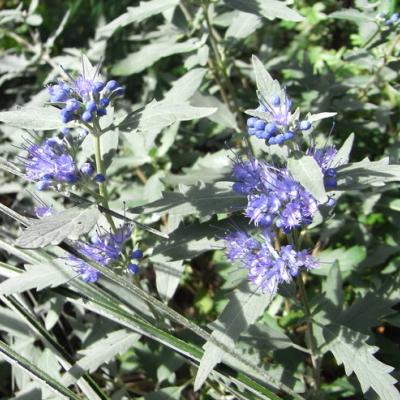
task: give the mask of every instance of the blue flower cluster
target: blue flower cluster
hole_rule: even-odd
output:
[[[19,157],[23,162],[25,169],[27,178],[32,181],[37,182],[37,190],[47,190],[51,185],[60,183],[63,184],[69,184],[77,182],[78,178],[78,173],[76,165],[66,146],[61,140],[54,138],[44,140],[41,144],[36,144],[28,140],[22,147],[27,151],[27,157]]]
[[[244,161],[239,159],[234,162],[232,173],[235,180],[233,190],[237,193],[247,195],[247,204],[245,214],[255,226],[261,229],[260,240],[250,236],[247,232],[239,231],[228,234],[225,238],[227,249],[227,256],[231,261],[240,260],[247,269],[250,281],[266,292],[274,294],[280,282],[290,282],[298,273],[300,266],[309,269],[318,267],[318,261],[305,250],[297,251],[290,245],[281,247],[279,251],[272,246],[272,241],[278,229],[289,235],[293,230],[310,224],[320,204],[299,182],[294,179],[286,168],[279,168],[262,161],[251,158]],[[324,173],[326,186],[332,187],[336,181],[336,171],[332,166],[332,162],[337,150],[333,147],[328,147],[323,150],[314,148],[309,151],[314,157]]]
[[[248,198],[248,203],[244,214],[257,226],[264,228],[274,225],[278,228],[282,229],[285,233],[289,233],[293,228],[297,228],[303,225],[309,225],[312,221],[312,217],[317,210],[319,205],[315,198],[300,185],[291,175],[287,169],[274,167],[264,162],[255,160],[245,161],[238,160],[233,167],[233,175],[236,180],[233,186],[233,190],[238,193],[247,194]]]
[[[26,177],[31,181],[36,182],[37,189],[41,191],[46,190],[57,185],[68,185],[77,183],[84,176],[91,177],[94,172],[94,167],[89,161],[82,164],[79,171],[72,156],[68,141],[55,138],[44,139],[43,143],[36,144],[29,140],[21,146],[28,154],[24,157],[19,157],[24,167]],[[93,178],[97,183],[100,179],[97,175]]]
[[[258,230],[258,236],[254,237],[243,231],[231,232],[225,237],[228,259],[232,261],[241,261],[248,271],[249,280],[265,292],[274,294],[281,282],[290,282],[298,274],[301,266],[307,270],[318,267],[319,263],[307,250],[298,250],[294,232],[312,223],[315,214],[321,204],[300,182],[296,180],[285,166],[281,167],[250,157],[246,160],[238,158],[234,161],[232,172],[234,182],[232,188],[234,192],[247,196],[247,203],[244,214]],[[280,88],[279,84],[272,82],[270,94],[259,92],[259,108],[247,112],[252,116],[247,120],[248,134],[264,140],[269,145],[284,145],[287,141],[299,139],[303,131],[309,130],[312,126],[310,120],[299,120],[299,110],[291,112],[292,102],[287,96],[286,91]],[[337,151],[333,145],[320,149],[313,147],[307,150],[306,155],[312,156],[320,168],[324,178],[324,185],[327,190],[335,189],[337,185],[335,162]],[[290,146],[287,151],[300,151],[300,141],[297,140],[296,147]],[[335,202],[332,196],[325,205],[333,206]],[[284,235],[287,235],[287,244],[282,246],[280,241],[284,240]]]
[[[275,144],[282,145],[286,142],[294,138],[297,132],[307,130],[311,128],[311,123],[306,120],[296,123],[296,121],[292,121],[292,114],[291,112],[292,102],[287,96],[284,90],[281,96],[275,95],[267,99],[261,96],[259,100],[260,104],[258,108],[255,110],[260,117],[251,117],[247,119],[248,134],[253,135],[260,139],[264,139],[266,144],[271,145]]]
[[[227,256],[230,261],[240,261],[248,271],[248,276],[250,281],[265,293],[275,294],[280,284],[284,282],[290,283],[297,274],[302,266],[308,270],[318,267],[318,263],[314,257],[309,254],[307,250],[295,251],[291,245],[281,247],[279,251],[273,247],[270,232],[265,231],[259,235],[259,238],[252,237],[246,233],[241,231],[230,234],[225,238],[227,250]]]
[[[95,116],[100,117],[106,115],[109,104],[117,97],[123,95],[125,90],[115,80],[111,80],[105,83],[101,81],[95,81],[80,75],[76,80],[70,79],[70,83],[59,80],[56,84],[48,86],[48,91],[51,103],[61,103],[63,107],[60,112],[61,118],[64,124],[76,119],[86,123],[90,123]]]
[[[97,233],[91,237],[90,243],[86,243],[81,241],[75,241],[71,244],[75,249],[91,260],[105,267],[107,267],[119,259],[125,242],[130,239],[132,233],[132,229],[131,225],[125,224],[114,233],[106,232],[100,235]],[[83,260],[73,255],[69,255],[65,259],[71,262],[73,268],[85,282],[92,283],[96,282],[100,276],[100,272]],[[35,208],[35,213],[38,218],[43,218],[53,215],[54,211],[51,207],[41,205]],[[142,251],[138,249],[131,252],[131,258],[137,260],[143,257]],[[139,268],[137,264],[130,263],[127,270],[133,273],[137,273]]]
[[[108,232],[101,235],[94,235],[91,239],[91,243],[86,243],[79,241],[74,244],[74,248],[91,260],[105,267],[109,266],[119,258],[125,242],[131,237],[132,229],[130,225],[124,225],[114,233],[110,233]],[[66,258],[72,263],[72,266],[84,281],[91,283],[96,282],[100,276],[100,272],[78,257],[71,255]]]

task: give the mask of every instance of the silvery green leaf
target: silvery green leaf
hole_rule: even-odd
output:
[[[169,239],[162,242],[154,248],[153,255],[162,254],[170,260],[175,260],[190,259],[208,250],[213,250],[224,247],[224,242],[221,237],[225,232],[240,226],[244,229],[248,224],[248,220],[241,217],[237,217],[219,221],[212,219],[204,223],[196,223],[186,226],[181,226],[169,235]]]
[[[67,126],[61,121],[59,108],[51,107],[36,108],[33,107],[29,108],[21,108],[11,111],[6,111],[0,112],[0,122],[19,128],[36,130],[41,131],[59,129],[65,126]]]
[[[89,59],[86,54],[82,54],[81,57],[81,62],[82,66],[81,66],[83,77],[84,75],[87,79],[96,80],[102,80],[102,78],[100,74],[99,73],[99,66],[95,65],[93,65]]]
[[[0,341],[0,355],[15,368],[26,374],[38,383],[40,387],[47,389],[54,393],[57,397],[57,399],[74,400],[80,400],[80,397],[63,385],[61,384],[51,376],[39,368],[27,359],[19,354],[2,341]]]
[[[336,261],[338,261],[341,274],[343,278],[347,277],[350,273],[355,268],[365,259],[366,255],[366,251],[365,247],[356,245],[351,247],[347,249],[342,247],[337,249],[326,249],[319,253],[318,258],[321,264],[320,268],[313,269],[311,273],[317,275],[328,275],[331,267]]]
[[[234,129],[237,133],[239,130],[236,120],[235,115],[230,111],[228,107],[217,98],[213,96],[196,93],[193,97],[191,101],[193,105],[202,107],[209,106],[215,107],[217,109],[215,113],[211,114],[208,118],[218,124],[222,127],[230,129]]]
[[[352,328],[364,333],[369,334],[371,328],[381,323],[381,319],[386,316],[397,312],[392,307],[398,303],[398,297],[394,299],[389,298],[388,293],[386,293],[381,290],[377,293],[369,292],[364,296],[357,299],[346,309],[335,318],[334,321],[341,324]]]
[[[177,122],[172,124],[164,130],[161,139],[161,144],[157,149],[157,153],[158,157],[162,157],[167,154],[168,150],[170,149],[173,144],[178,133],[179,127],[180,126],[179,122]]]
[[[43,20],[43,18],[38,14],[31,14],[33,15],[29,15],[26,19],[26,23],[29,25],[34,26],[39,26],[42,24]]]
[[[219,341],[223,343],[228,347],[234,347],[237,340],[242,332],[244,332],[264,311],[271,301],[272,296],[268,295],[262,294],[249,288],[247,282],[238,289],[234,291],[227,305],[214,325],[212,336]],[[199,390],[210,373],[214,368],[222,359],[224,351],[210,341],[204,345],[204,353],[201,359],[194,385],[194,391]]]
[[[314,114],[307,116],[307,120],[312,123],[315,122],[319,121],[323,119],[334,117],[334,116],[338,114],[335,112],[321,112],[323,113]]]
[[[6,73],[23,71],[25,68],[29,66],[29,60],[27,60],[25,56],[21,55],[3,53],[3,54],[0,55],[0,74]]]
[[[124,131],[136,130],[140,132],[146,132],[149,130],[158,131],[178,121],[185,121],[209,116],[217,110],[216,108],[208,107],[194,107],[186,103],[180,103],[170,104],[169,102],[153,100],[151,103],[147,104],[145,108],[129,115],[119,124],[119,128]]]
[[[144,46],[138,51],[134,53],[128,54],[126,58],[115,63],[111,71],[113,75],[122,76],[129,75],[140,72],[152,65],[160,59],[171,55],[190,52],[196,50],[201,47],[202,42],[196,39],[189,39],[185,42],[174,43],[172,42],[164,42],[152,43]]]
[[[283,91],[278,81],[273,79],[266,69],[261,61],[257,57],[253,55],[252,58],[253,67],[256,79],[257,86],[259,94],[264,98],[268,100],[273,96],[278,95],[281,99],[283,96]],[[266,116],[261,119],[270,118],[268,113],[262,113]],[[257,112],[257,110],[250,110],[254,112]],[[252,116],[253,114],[248,113]]]
[[[96,223],[100,213],[97,207],[81,208],[74,207],[70,209],[41,219],[34,223],[23,231],[21,235],[17,239],[15,243],[18,246],[24,248],[37,248],[44,247],[51,244],[56,245],[60,243],[66,238],[76,240],[82,235],[88,233]]]
[[[385,183],[391,182],[400,181],[400,165],[393,164],[389,166],[389,160],[386,158],[378,161],[371,161],[367,159],[359,162],[343,165],[338,167],[337,170],[338,190],[368,189],[372,186],[381,187],[385,185]]]
[[[225,40],[233,39],[238,40],[244,39],[250,35],[262,26],[262,19],[258,16],[251,13],[236,11],[234,17],[225,34]]]
[[[171,104],[184,102],[190,99],[200,86],[205,74],[208,71],[204,68],[194,68],[180,78],[174,82],[171,88],[164,96],[164,101]]]
[[[288,168],[293,177],[321,203],[324,204],[328,199],[327,195],[325,191],[323,179],[323,174],[320,167],[312,156],[303,156],[298,159],[293,158],[289,158],[288,163]]]
[[[347,138],[341,147],[338,151],[333,160],[332,163],[333,166],[337,167],[348,163],[350,157],[350,153],[353,146],[354,138],[354,133],[351,133]]]
[[[225,150],[221,150],[214,153],[208,153],[202,157],[199,157],[190,169],[184,169],[185,174],[181,175],[167,174],[165,181],[167,184],[174,185],[179,184],[190,185],[194,185],[200,182],[207,183],[214,183],[214,182],[226,180],[230,175],[232,167],[232,162],[230,158],[232,155],[232,150],[229,151]]]
[[[240,339],[248,342],[255,346],[259,348],[275,351],[280,349],[284,349],[296,346],[284,332],[284,329],[276,327],[269,326],[263,323],[258,323],[258,324],[250,326],[246,333],[242,334]]]
[[[181,279],[184,268],[184,264],[182,260],[172,261],[169,260],[161,254],[156,255],[151,257],[156,276],[156,283],[157,291],[163,299],[168,300],[173,297]]]
[[[75,363],[64,375],[61,381],[63,385],[68,386],[72,384],[87,372],[93,372],[99,368],[103,364],[113,359],[117,355],[123,352],[125,352],[140,339],[140,335],[136,333],[128,332],[125,328],[111,333],[102,339],[96,342],[86,349],[80,351],[84,356]]]
[[[70,267],[66,266],[65,261],[58,261],[56,260],[51,263],[44,263],[32,265],[26,265],[26,271],[14,277],[8,279],[0,284],[0,295],[8,295],[23,292],[27,290],[34,289],[38,291],[48,287],[55,287],[63,284],[76,277],[76,272]]]
[[[292,9],[285,5],[284,1],[272,0],[223,0],[227,5],[233,8],[241,11],[258,15],[270,19],[280,18],[281,19],[291,21],[301,21],[305,19],[298,13]]]
[[[2,321],[1,326],[2,326],[2,330],[14,336],[31,336],[31,331],[28,326],[20,316],[13,311],[5,307],[0,307],[0,320]]]
[[[128,210],[135,214],[158,214],[162,215],[167,213],[170,215],[188,215],[193,214],[202,216],[213,215],[218,213],[235,211],[245,207],[247,201],[245,196],[236,193],[232,191],[232,182],[218,182],[214,184],[201,184],[194,186],[188,186],[180,185],[180,192],[163,192],[163,198],[149,204]]]
[[[325,285],[325,296],[333,305],[342,307],[343,303],[343,292],[341,272],[339,266],[339,264],[336,260],[331,267],[330,265],[329,271]]]
[[[107,38],[111,37],[116,30],[129,24],[135,22],[139,22],[152,16],[153,15],[158,14],[164,11],[177,5],[180,0],[151,0],[153,1],[140,2],[139,6],[135,7],[128,7],[127,12],[121,15],[106,25],[100,28],[97,32],[97,38],[95,39]]]
[[[357,23],[357,24],[367,22],[375,22],[374,18],[371,17],[357,10],[357,9],[350,8],[348,9],[347,9],[336,11],[332,13],[328,14],[328,17],[347,20]]]
[[[338,364],[343,364],[347,376],[351,375],[354,371],[361,386],[363,393],[366,393],[370,387],[377,393],[380,399],[385,400],[400,400],[400,394],[395,386],[397,380],[389,374],[393,371],[393,367],[383,363],[373,356],[379,348],[367,344],[368,336],[367,336],[343,326],[335,325],[329,325],[323,328],[323,332],[326,342],[325,349],[332,352]]]

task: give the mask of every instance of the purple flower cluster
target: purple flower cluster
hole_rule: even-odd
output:
[[[130,225],[124,225],[114,233],[109,233],[109,232],[99,235],[94,235],[91,239],[91,243],[87,243],[79,241],[74,244],[74,248],[91,260],[105,267],[118,260],[124,244],[130,237],[132,233],[132,229]],[[71,255],[66,258],[71,262],[73,267],[85,282],[94,283],[100,278],[100,272],[78,257]]]
[[[266,144],[272,145],[277,144],[282,145],[287,141],[293,139],[297,131],[307,130],[311,128],[311,123],[308,121],[301,121],[297,126],[291,127],[291,122],[292,116],[291,112],[292,102],[287,96],[285,92],[280,96],[275,95],[267,99],[261,96],[260,99],[260,104],[256,111],[260,112],[263,118],[251,117],[247,120],[248,134],[253,135],[260,139],[264,139]]]
[[[248,271],[249,280],[258,287],[265,293],[275,294],[279,285],[284,282],[290,283],[294,277],[298,274],[301,267],[309,270],[319,266],[318,261],[305,250],[299,251],[294,250],[291,245],[283,246],[278,252],[273,246],[270,234],[265,232],[257,239],[244,232],[239,231],[228,235],[225,239],[227,250],[227,256],[230,261],[240,261]]]
[[[124,89],[115,80],[111,80],[106,83],[86,78],[80,74],[76,80],[70,78],[69,83],[59,80],[56,84],[48,86],[48,92],[50,96],[50,102],[55,103],[61,103],[63,107],[60,112],[61,118],[65,124],[75,119],[81,120],[86,123],[91,122],[95,116],[100,117],[106,115],[109,104],[117,97],[124,94]]]
[[[29,180],[37,182],[37,186],[38,190],[45,190],[53,184],[61,183],[65,183],[69,184],[77,182],[78,178],[76,165],[73,159],[64,143],[58,139],[50,138],[39,144],[28,141],[23,147],[27,152],[27,157],[20,157],[24,164],[26,176]]]
[[[274,167],[264,162],[251,160],[247,161],[237,161],[234,166],[233,171],[233,175],[236,180],[232,188],[235,192],[248,195],[248,203],[244,214],[257,226],[264,228],[269,227],[273,224],[280,228],[286,233],[290,232],[294,228],[310,224],[313,216],[318,208],[318,203],[315,198],[300,185],[291,175],[287,169]]]
[[[335,166],[333,165],[335,157],[337,153],[336,147],[333,144],[332,146],[328,146],[322,149],[317,149],[314,147],[310,148],[307,152],[307,154],[313,156],[316,161],[320,167],[324,176],[324,184],[326,189],[332,189],[336,188],[337,184],[337,175]]]

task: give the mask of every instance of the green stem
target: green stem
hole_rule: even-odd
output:
[[[306,333],[306,340],[307,346],[310,350],[311,354],[311,358],[313,369],[313,374],[315,389],[318,392],[320,389],[320,359],[319,359],[317,347],[314,336],[312,318],[307,294],[303,280],[301,272],[297,278],[297,282],[299,290],[305,316],[307,325]]]
[[[96,131],[92,132],[94,137],[95,145],[95,154],[96,170],[97,174],[105,175],[104,163],[103,162],[101,150],[101,144],[100,133],[97,128]],[[109,196],[106,184],[102,181],[99,185],[99,191],[101,202],[103,207],[109,209],[108,200]],[[112,217],[106,213],[105,215],[114,233],[117,229]]]
[[[320,375],[321,361],[318,355],[317,345],[315,341],[312,318],[310,307],[307,294],[301,272],[297,277],[297,282],[302,306],[306,320],[306,324],[305,339],[309,352],[311,359],[313,372],[314,388],[317,395],[320,389]],[[294,230],[288,237],[289,243],[298,251],[300,250],[302,238],[302,234]]]

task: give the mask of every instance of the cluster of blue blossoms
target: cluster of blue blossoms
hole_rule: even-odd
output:
[[[74,141],[71,137],[70,128],[63,127],[60,133],[63,140],[56,138],[47,139],[38,145],[28,140],[22,148],[27,151],[27,156],[22,158],[27,178],[32,181],[37,182],[37,190],[44,190],[61,185],[75,184],[83,177],[91,177],[95,170],[92,163],[86,162],[78,169],[71,153],[71,145]],[[65,123],[75,120],[88,124],[95,118],[106,115],[108,107],[116,97],[123,95],[125,90],[114,79],[106,82],[92,80],[80,75],[77,79],[70,78],[68,83],[61,80],[47,88],[50,96],[50,102],[61,108],[61,120]],[[77,140],[78,147],[88,133],[87,129],[82,129]],[[97,184],[105,181],[105,175],[97,174],[92,178]]]
[[[232,174],[234,179],[233,190],[237,193],[247,195],[247,205],[244,213],[256,227],[260,229],[259,239],[253,238],[246,232],[240,231],[228,234],[225,238],[228,258],[232,261],[240,260],[247,270],[250,281],[266,292],[274,294],[280,282],[290,282],[298,273],[301,266],[310,269],[318,266],[318,262],[309,254],[307,250],[297,251],[290,245],[281,247],[279,252],[272,247],[272,240],[279,228],[284,234],[290,235],[295,229],[299,229],[312,223],[313,217],[320,204],[299,182],[294,179],[286,168],[278,168],[263,161],[252,160],[237,160],[234,164]],[[336,151],[333,147],[329,147],[324,150],[310,150],[324,174],[326,189],[336,187],[336,170],[331,165]],[[326,205],[332,206],[336,202],[331,198]]]
[[[253,116],[247,119],[248,134],[253,135],[260,139],[264,139],[267,145],[271,145],[275,144],[282,145],[287,141],[292,140],[299,131],[305,131],[311,129],[311,124],[308,120],[301,121],[296,125],[292,126],[292,114],[291,112],[292,102],[287,96],[285,92],[283,92],[282,96],[275,95],[268,99],[260,97],[260,106],[255,110],[257,114],[262,115],[263,119]]]
[[[27,153],[26,157],[20,157],[24,164],[27,178],[31,181],[37,182],[37,190],[43,190],[48,189],[52,184],[57,183],[61,184],[65,183],[69,184],[76,183],[78,179],[78,175],[76,165],[72,157],[69,153],[64,143],[56,138],[50,138],[39,144],[28,141],[23,146]]]
[[[124,244],[131,237],[132,229],[130,225],[124,225],[115,232],[113,233],[107,232],[100,235],[97,234],[92,236],[90,244],[79,241],[74,244],[74,248],[89,259],[105,267],[107,267],[118,260],[122,251]],[[71,255],[66,258],[71,262],[73,267],[83,280],[90,283],[96,282],[100,276],[100,272],[91,266],[85,261],[75,256]]]
[[[312,223],[313,217],[321,204],[291,174],[287,168],[276,166],[250,157],[246,160],[236,159],[231,173],[234,181],[232,188],[234,192],[247,196],[247,204],[244,214],[258,230],[254,236],[244,231],[229,233],[225,238],[228,259],[232,261],[240,261],[248,271],[249,280],[266,293],[275,294],[280,283],[289,282],[297,275],[302,267],[308,270],[318,267],[319,263],[307,250],[297,250],[292,240],[297,235],[291,235],[294,231]],[[300,133],[311,128],[311,124],[308,120],[298,121],[298,112],[291,113],[291,103],[284,90],[281,96],[272,96],[268,101],[260,95],[260,105],[257,110],[248,112],[253,116],[247,120],[248,133],[264,140],[267,145],[277,144],[281,145],[290,140],[299,142]],[[337,151],[333,145],[320,149],[313,147],[306,152],[307,156],[312,156],[320,168],[324,178],[325,190],[335,189],[337,185],[336,169],[334,164]],[[276,234],[279,230],[290,238],[288,245],[274,247],[275,239],[282,236]],[[331,196],[326,204],[332,207],[335,201]]]
[[[270,231],[263,231],[257,239],[244,232],[239,231],[231,234],[225,238],[227,245],[227,256],[230,261],[241,261],[248,271],[248,276],[250,281],[264,292],[273,294],[277,291],[279,284],[284,282],[290,283],[293,276],[297,275],[301,266],[309,270],[318,267],[318,262],[305,250],[299,251],[295,251],[291,245],[281,247],[279,251],[275,250],[272,244],[272,237]]]
[[[72,242],[72,246],[83,255],[90,260],[103,266],[108,267],[119,260],[125,243],[130,239],[132,232],[132,227],[128,223],[119,228],[116,232],[109,232],[97,233],[92,236],[89,243],[78,241]],[[85,261],[73,255],[70,255],[65,259],[70,262],[73,269],[79,274],[81,279],[89,283],[95,283],[100,277],[100,272]],[[130,256],[131,260],[127,268],[130,273],[135,274],[140,270],[136,262],[143,257],[143,252],[137,248],[131,252]],[[41,218],[53,215],[53,208],[45,206],[38,206],[35,211],[37,217]]]
[[[59,137],[46,139],[39,144],[27,140],[22,147],[26,152],[26,156],[21,157],[25,170],[25,174],[28,180],[35,182],[38,190],[55,189],[62,189],[66,186],[83,182],[87,184],[96,171],[91,162],[85,162],[78,168],[73,156],[88,133],[87,129],[82,130],[77,138],[71,137],[70,127],[63,127]],[[70,75],[68,83],[61,80],[47,88],[50,95],[50,102],[57,107],[62,107],[60,111],[62,123],[67,123],[73,120],[83,123],[90,130],[90,124],[94,119],[106,115],[108,107],[114,99],[124,93],[124,89],[114,80],[104,82],[86,79],[83,75],[74,80]],[[82,241],[76,241],[72,243],[73,247],[87,258],[107,268],[117,262],[121,256],[125,242],[131,237],[132,229],[131,225],[124,225],[114,232],[106,232],[94,235],[88,244]],[[83,260],[75,256],[71,255],[66,258],[84,281],[89,282],[95,282],[99,279],[100,273]],[[131,273],[137,273],[139,268],[136,263],[144,254],[137,248],[131,255],[131,261],[126,269]],[[36,214],[39,219],[53,215],[52,208],[41,206],[36,208]],[[93,177],[94,181],[100,183],[105,181],[104,175],[98,174]]]
[[[115,98],[124,94],[125,90],[115,80],[111,80],[106,83],[89,79],[79,75],[75,81],[71,78],[69,83],[59,80],[57,84],[48,86],[48,90],[50,97],[50,102],[58,104],[60,103],[63,107],[60,112],[61,118],[65,124],[73,120],[80,120],[86,123],[91,122],[95,116],[100,117],[107,114],[107,108]]]
[[[68,143],[58,138],[50,138],[44,140],[41,144],[36,144],[28,140],[22,147],[27,153],[25,157],[19,156],[24,165],[26,178],[36,183],[37,189],[41,191],[61,185],[68,185],[77,183],[84,176],[89,177],[93,175],[95,170],[91,162],[84,162],[79,169],[70,153]],[[97,175],[93,178],[97,182],[102,182],[102,176]]]

